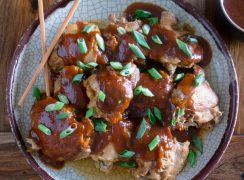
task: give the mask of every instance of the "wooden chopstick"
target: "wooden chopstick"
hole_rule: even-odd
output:
[[[47,50],[43,57],[42,58],[41,62],[32,78],[25,90],[18,103],[19,106],[21,106],[27,95],[31,89],[37,78],[43,68],[56,44],[63,33],[69,21],[73,15],[75,11],[79,4],[80,0],[75,0],[69,12],[60,28],[59,28],[58,32],[55,36],[50,46]]]
[[[43,0],[38,0],[38,4],[39,18],[40,24],[41,40],[42,56],[43,57],[45,53],[46,49],[46,43],[45,26],[44,17],[43,4]],[[50,92],[49,79],[49,74],[48,76],[49,71],[47,63],[46,62],[44,69],[45,86],[46,90],[46,96],[50,96]]]

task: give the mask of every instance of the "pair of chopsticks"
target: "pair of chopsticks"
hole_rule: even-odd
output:
[[[40,23],[41,33],[41,41],[42,53],[42,57],[41,62],[31,80],[25,90],[18,103],[19,107],[20,106],[24,103],[23,102],[31,89],[37,78],[44,66],[45,66],[44,72],[46,91],[46,95],[49,96],[50,96],[49,78],[48,75],[48,67],[46,63],[51,53],[59,39],[63,33],[69,21],[73,15],[79,4],[80,0],[75,0],[68,14],[65,19],[54,38],[49,48],[46,51],[46,46],[45,27],[44,23],[43,6],[43,0],[38,0],[38,7]]]

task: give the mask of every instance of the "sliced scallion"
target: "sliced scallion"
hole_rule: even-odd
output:
[[[107,127],[107,125],[103,120],[99,119],[95,119],[94,121],[95,131],[100,132],[105,132]]]
[[[195,164],[196,160],[196,155],[194,151],[190,149],[187,157],[187,161],[192,168]]]
[[[152,125],[155,125],[156,123],[156,119],[154,115],[150,109],[151,108],[147,108],[146,113],[147,111],[147,115]]]
[[[59,98],[60,102],[63,102],[65,104],[69,104],[69,102],[68,98],[64,95],[60,93],[58,95],[58,100]]]
[[[180,81],[182,78],[183,80],[183,78],[185,74],[184,73],[180,73],[176,75],[174,79],[175,82]]]
[[[83,38],[79,38],[78,40],[77,38],[77,41],[79,48],[82,54],[83,52],[83,54],[87,53],[88,50],[87,47],[85,40]]]
[[[153,78],[157,80],[162,79],[162,75],[154,68],[152,68],[148,70],[148,72]]]
[[[148,49],[150,49],[150,48],[144,37],[144,35],[139,32],[135,30],[132,31],[132,32],[134,36],[135,40],[136,38],[137,43],[138,43],[142,46]]]
[[[157,44],[161,44],[159,45],[163,44],[161,40],[158,35],[153,35],[152,38],[153,42]]]
[[[180,108],[178,111],[178,115],[177,113],[178,117],[179,117],[183,116],[185,113],[185,109],[184,108]]]
[[[201,140],[197,135],[193,134],[192,137],[192,141],[193,143],[200,152],[202,155],[203,151],[203,145]]]
[[[187,55],[191,58],[192,57],[192,53],[187,44],[183,41],[177,38],[176,41],[179,48],[180,49]]]
[[[50,104],[45,107],[45,111],[49,112],[53,111],[57,111],[62,109],[64,105],[64,103],[62,102],[56,101],[58,102],[56,102],[52,104]]]
[[[90,108],[86,111],[85,118],[89,118],[93,116],[94,108],[92,107]]]
[[[161,121],[163,120],[161,111],[156,107],[154,107],[153,110],[155,117]]]
[[[37,99],[35,100],[40,100],[41,98],[41,94],[39,88],[36,86],[34,86],[33,89],[33,96]]]
[[[136,139],[141,139],[145,133],[146,132],[147,124],[146,120],[143,118],[141,122],[136,135]]]
[[[151,26],[157,24],[158,22],[158,18],[156,17],[150,17],[152,18],[148,18],[149,22],[149,23]]]
[[[127,162],[123,161],[119,162],[119,164],[121,167],[130,168],[135,168],[137,165],[135,161],[131,160],[132,161],[125,161]]]
[[[195,76],[195,85],[196,87],[203,83],[203,82],[205,79],[204,74],[202,73],[198,74]]]
[[[150,26],[148,24],[144,24],[142,27],[142,32],[146,35],[148,35],[150,31]]]
[[[135,155],[135,152],[134,151],[126,150],[127,149],[123,150],[120,154],[120,157],[126,158],[130,158]]]
[[[136,89],[135,87],[134,94],[135,96],[141,94],[141,93],[145,96],[152,97],[155,95],[147,88],[145,88],[140,85],[140,87],[139,85]]]
[[[138,8],[135,12],[134,17],[136,19],[143,19],[148,18],[152,16],[152,13],[151,12],[139,9]]]
[[[95,27],[97,25],[91,24],[89,24],[84,27],[82,32],[90,33]]]
[[[103,39],[100,34],[96,34],[95,36],[97,44],[98,44],[99,48],[103,51],[105,51],[105,44]]]
[[[75,83],[76,84],[81,82],[83,75],[84,74],[77,74],[73,77],[72,82],[73,83]]]
[[[71,134],[77,129],[78,125],[76,123],[72,123],[68,128],[64,130],[60,133],[59,138],[62,139],[70,135]]]
[[[113,68],[113,69],[118,70],[122,70],[123,69],[123,65],[119,62],[115,62],[111,61],[110,64]]]
[[[41,131],[45,134],[49,136],[51,135],[51,130],[44,125],[43,124],[39,124],[38,127],[39,130]]]
[[[61,112],[56,116],[56,120],[60,120],[65,119],[68,117],[69,117],[70,113],[66,112]]]
[[[185,38],[188,42],[196,44],[194,43],[198,43],[198,40],[194,37],[190,35],[187,35]]]
[[[129,46],[131,50],[136,56],[137,57],[142,59],[146,59],[146,58],[142,52],[139,47],[134,44],[129,43]]]
[[[156,135],[154,138],[148,145],[150,151],[154,150],[159,143],[160,142],[160,138],[159,135]]]
[[[171,121],[171,125],[173,128],[176,124],[176,120],[178,119],[174,116]]]
[[[120,73],[120,75],[124,76],[128,76],[132,74],[134,71],[134,69],[132,67],[132,63],[127,63],[129,64],[126,64],[123,68]]]
[[[98,64],[94,62],[83,63],[82,61],[77,61],[77,63],[76,63],[78,67],[82,68],[84,70],[95,68],[97,65],[98,67]]]
[[[103,91],[100,90],[98,95],[98,99],[103,102],[105,101],[106,95]]]
[[[122,27],[118,27],[117,30],[120,35],[122,35],[126,34],[126,30]]]

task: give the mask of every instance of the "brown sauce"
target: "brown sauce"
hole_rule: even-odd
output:
[[[227,13],[234,22],[242,28],[244,29],[244,1],[242,0],[224,0],[224,6],[226,10]]]

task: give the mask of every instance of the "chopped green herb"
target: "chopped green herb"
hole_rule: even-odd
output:
[[[154,68],[152,68],[148,70],[148,72],[153,78],[157,80],[162,79],[162,75]]]
[[[100,132],[106,132],[107,125],[103,120],[99,119],[95,119],[94,122],[95,131]]]
[[[178,119],[174,116],[171,121],[171,125],[173,128],[176,124],[176,120]]]
[[[95,36],[97,44],[98,44],[99,48],[103,51],[105,51],[105,44],[103,39],[100,34],[96,34]]]
[[[153,18],[148,18],[149,22],[149,26],[150,24],[151,26],[157,24],[158,22],[158,18],[156,17],[151,17]]]
[[[60,120],[65,119],[71,114],[67,112],[61,112],[56,116],[56,120]]]
[[[134,68],[132,68],[132,64],[130,63],[129,63],[125,65],[120,73],[122,76],[127,76],[131,75],[134,71]]]
[[[184,115],[185,113],[185,109],[184,108],[180,108],[178,111],[178,115],[177,113],[178,116],[176,117],[180,117]]]
[[[141,85],[137,87],[136,87],[133,94],[135,95],[135,96],[140,94],[142,91],[143,87]]]
[[[142,27],[142,32],[146,35],[148,35],[150,31],[150,26],[148,24],[144,24]]]
[[[64,95],[60,93],[58,95],[58,100],[59,98],[60,102],[63,102],[65,104],[69,104],[69,102],[68,98]]]
[[[51,130],[44,125],[43,124],[39,124],[38,127],[38,129],[44,133],[45,134],[49,136],[50,134],[51,136]]]
[[[78,40],[77,38],[77,41],[79,48],[82,54],[83,52],[83,54],[87,53],[88,50],[87,47],[85,40],[83,38],[79,38]]]
[[[41,100],[41,94],[39,88],[36,86],[34,86],[33,89],[33,95],[36,99],[37,100]]]
[[[77,84],[81,82],[83,75],[84,74],[77,74],[73,77],[72,82],[73,83]]]
[[[84,27],[82,32],[90,33],[95,27],[97,25],[91,24],[89,24]]]
[[[105,101],[106,95],[103,91],[100,90],[98,95],[98,99],[103,102]]]
[[[156,119],[154,115],[150,109],[151,108],[147,108],[146,113],[147,111],[147,115],[152,125],[155,125],[156,123]]]
[[[76,123],[72,123],[68,128],[64,130],[60,133],[59,138],[62,139],[70,135],[71,134],[77,129],[78,125]]]
[[[195,164],[196,160],[196,155],[194,151],[193,150],[189,150],[188,157],[187,156],[187,161],[192,168]]]
[[[135,30],[132,31],[132,32],[134,36],[135,40],[136,38],[137,43],[138,43],[142,46],[148,49],[150,49],[150,48],[144,37],[144,35],[139,32]]]
[[[198,43],[198,40],[194,37],[190,35],[188,35],[185,37],[186,41],[187,41],[191,43],[195,43],[193,44]]]
[[[94,62],[83,63],[82,61],[77,61],[77,63],[76,63],[78,67],[82,68],[84,70],[90,69],[94,68],[98,66],[98,64]]]
[[[198,74],[195,76],[195,85],[196,87],[203,83],[205,79],[204,74],[202,73]]]
[[[202,155],[203,151],[203,145],[201,140],[198,136],[194,134],[192,137],[192,141],[193,143],[200,152]]]
[[[161,40],[158,35],[153,35],[152,38],[153,42],[157,44],[161,44],[159,45],[163,44]]]
[[[123,150],[120,154],[120,157],[126,158],[130,158],[135,155],[135,152],[134,151],[126,150],[127,149]]]
[[[180,73],[176,75],[174,79],[175,82],[180,81],[182,78],[183,80],[183,78],[185,74],[184,73]]]
[[[130,161],[126,161],[125,163],[125,161],[119,162],[119,164],[121,167],[130,168],[135,168],[137,165],[135,161],[131,160]]]
[[[141,93],[145,96],[152,97],[155,95],[147,88],[145,88],[140,85],[141,86],[139,86],[134,90],[134,94],[135,96],[141,94]]]
[[[90,108],[86,111],[85,118],[89,118],[93,116],[94,108],[92,107]]]
[[[45,107],[45,111],[49,112],[54,111],[61,110],[63,108],[64,104],[65,103],[57,101],[56,103],[50,104]]]
[[[137,57],[142,59],[146,59],[146,58],[142,52],[139,47],[134,44],[129,43],[129,46],[131,50],[136,56]]]
[[[159,144],[160,140],[160,139],[159,135],[155,136],[154,138],[148,145],[150,151],[154,150],[157,145]]]
[[[187,44],[179,39],[177,37],[176,41],[179,48],[180,49],[187,55],[191,58],[192,58],[192,53]]]
[[[146,131],[147,125],[147,123],[145,119],[143,118],[141,122],[136,135],[136,139],[141,139]]]
[[[123,65],[119,62],[115,62],[111,61],[110,64],[113,68],[113,69],[118,70],[122,70],[123,69]]]
[[[155,108],[153,109],[155,117],[161,121],[164,120],[162,118],[162,114],[158,108],[157,107],[153,107]]]
[[[126,34],[126,30],[122,27],[118,27],[117,30],[120,35],[122,35]]]
[[[138,8],[135,12],[134,17],[134,19],[143,19],[148,18],[152,16],[151,12],[139,9]]]

